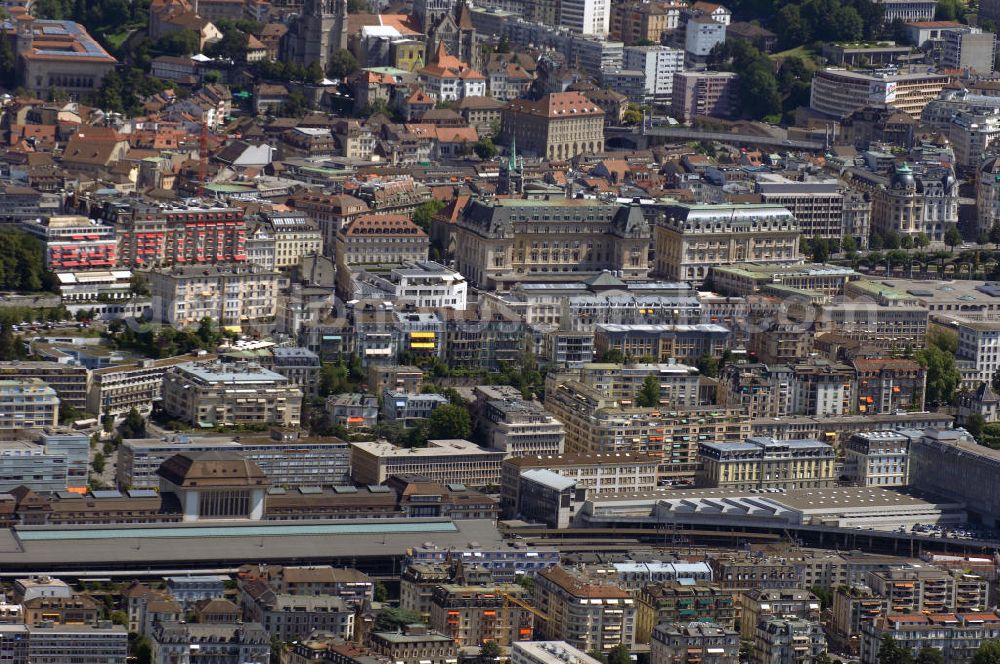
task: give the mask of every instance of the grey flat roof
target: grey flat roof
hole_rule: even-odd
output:
[[[381,558],[405,555],[410,548],[429,541],[442,548],[464,549],[473,541],[486,548],[503,548],[502,539],[492,520],[415,519],[411,518],[324,522],[245,522],[133,527],[123,526],[96,528],[65,526],[56,528],[28,527],[0,530],[0,569],[16,571],[98,568],[145,568],[153,564],[211,564],[215,567],[236,566],[251,561],[312,561],[339,558]],[[166,530],[168,536],[155,537],[155,530]]]

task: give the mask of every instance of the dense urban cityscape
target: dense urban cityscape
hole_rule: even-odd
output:
[[[437,0],[0,0],[0,374],[0,664],[1000,664],[1000,46],[999,0]]]

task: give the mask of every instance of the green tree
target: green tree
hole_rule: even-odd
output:
[[[918,651],[916,658],[916,664],[945,664],[945,658],[941,650],[933,647],[925,646]]]
[[[825,263],[829,257],[829,246],[826,240],[815,235],[809,244],[814,263]]]
[[[981,441],[986,424],[985,419],[980,413],[973,413],[966,418],[963,426],[977,441]]]
[[[161,55],[176,56],[184,56],[197,54],[200,49],[200,37],[196,31],[189,29],[179,31],[170,33],[159,38],[152,46],[153,50]]]
[[[857,243],[854,237],[848,235],[843,238],[842,243],[842,249],[844,253],[851,257],[857,252]]]
[[[423,202],[417,206],[412,215],[412,220],[416,225],[429,234],[432,220],[436,214],[442,210],[446,205],[443,201],[436,199],[432,199]]]
[[[628,647],[623,644],[618,644],[610,650],[607,660],[609,664],[631,664],[631,656]]]
[[[935,11],[935,20],[944,21],[957,21],[961,17],[962,5],[959,0],[938,0]]]
[[[94,457],[92,461],[91,466],[94,472],[99,475],[103,473],[105,469],[106,464],[106,460],[103,454],[99,452]]]
[[[123,439],[145,438],[147,432],[145,420],[134,406],[119,426],[119,433]]]
[[[833,591],[831,588],[824,586],[813,586],[808,589],[820,600],[821,605],[821,609],[826,609],[832,607],[833,597]]]
[[[471,418],[466,408],[452,404],[443,404],[434,409],[429,419],[429,426],[427,436],[429,440],[446,439],[466,439],[471,435],[472,429]]]
[[[383,582],[377,581],[374,587],[374,600],[377,602],[386,602],[389,598],[388,590]]]
[[[926,388],[926,399],[929,403],[938,405],[950,403],[962,377],[956,366],[954,354],[942,350],[934,346],[929,346],[916,352],[915,358],[926,370],[927,375]]]
[[[152,658],[151,645],[147,637],[139,637],[133,644],[134,653],[136,658],[136,664],[151,664]]]
[[[961,234],[956,226],[950,226],[945,234],[944,239],[945,244],[950,247],[953,252],[954,248],[962,242],[962,238]]]
[[[335,79],[345,79],[351,74],[358,70],[359,65],[353,54],[347,50],[342,49],[337,51],[331,56],[327,67],[327,71],[330,76]]]
[[[894,638],[890,635],[885,635],[882,640],[877,656],[878,660],[878,664],[913,664],[914,660],[910,650],[897,644]]]
[[[482,136],[474,145],[473,150],[480,159],[486,160],[490,160],[496,157],[498,151],[491,137],[487,136]]]
[[[660,397],[660,385],[659,380],[656,375],[651,374],[645,377],[641,388],[636,398],[636,402],[639,407],[654,407],[659,405]]]
[[[130,281],[130,290],[134,295],[143,296],[148,296],[150,293],[147,276],[143,273],[137,271],[132,274]]]
[[[990,640],[982,643],[970,660],[970,664],[1000,664],[1000,640]]]
[[[306,70],[306,80],[311,83],[319,85],[325,78],[325,76],[322,67],[318,61],[313,61]]]
[[[622,351],[616,348],[607,349],[600,358],[600,361],[605,363],[620,364],[625,363],[627,359]]]
[[[421,614],[415,611],[397,608],[383,608],[377,612],[374,627],[375,631],[388,631],[392,632],[400,630],[407,625],[412,624],[419,624],[423,623]]]
[[[930,241],[929,236],[925,232],[921,232],[917,234],[915,239],[914,244],[916,248],[924,248],[930,245]]]
[[[502,651],[499,645],[493,640],[489,640],[481,643],[480,653],[480,657],[483,662],[495,662],[501,657]]]
[[[696,365],[700,373],[705,376],[714,378],[718,376],[718,370],[719,368],[717,359],[706,353],[699,358]]]

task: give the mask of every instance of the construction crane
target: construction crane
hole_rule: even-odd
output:
[[[208,140],[209,136],[207,118],[203,118],[199,142],[199,156],[198,185],[197,192],[199,196],[204,196],[204,192],[207,179],[208,158],[209,158]]]
[[[501,609],[500,632],[498,645],[505,647],[510,647],[511,643],[512,630],[511,619],[511,605],[515,605],[526,610],[534,616],[544,621],[548,622],[550,619],[546,614],[519,598],[508,592],[500,592],[502,600]],[[528,628],[524,638],[519,640],[530,640],[534,635],[532,629]]]

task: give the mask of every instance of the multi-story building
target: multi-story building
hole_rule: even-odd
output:
[[[306,348],[296,347],[276,347],[271,350],[272,358],[271,368],[276,372],[285,376],[291,384],[297,386],[306,396],[316,396],[318,392],[319,375],[321,366],[319,356]]]
[[[800,619],[773,618],[757,625],[753,639],[753,662],[760,664],[797,664],[802,662],[817,661],[827,650],[826,638],[822,627],[818,622]]]
[[[898,486],[903,487],[909,485],[909,447],[912,436],[890,431],[875,431],[854,434],[842,448],[844,455],[844,473],[851,481],[862,486]]]
[[[850,268],[814,263],[801,263],[782,265],[748,262],[735,265],[713,266],[710,274],[712,285],[717,291],[726,295],[744,297],[758,293],[782,295],[788,292],[774,289],[792,289],[810,291],[831,297],[843,294],[846,285],[860,275]]]
[[[886,601],[886,609],[889,614],[943,613],[957,611],[981,611],[986,609],[988,583],[982,578],[974,575],[958,574],[934,567],[913,565],[908,567],[897,567],[884,570],[875,570],[868,573],[868,586]],[[959,597],[959,584],[961,584],[961,597]]]
[[[516,602],[525,602],[526,590],[519,584],[469,585],[441,584],[434,589],[430,606],[430,627],[450,637],[457,647],[475,646],[489,641],[506,644],[521,640],[531,640],[533,636],[534,614]]]
[[[568,160],[580,154],[596,154],[604,151],[604,122],[605,112],[580,92],[552,92],[536,101],[524,100],[514,100],[501,112],[501,141],[507,144],[518,144],[521,150],[551,160]],[[606,2],[606,0],[577,0],[581,3]]]
[[[0,380],[24,380],[34,378],[39,379],[54,390],[58,396],[61,404],[67,405],[82,411],[87,409],[87,393],[89,381],[89,372],[84,366],[47,361],[10,361],[0,363]]]
[[[543,639],[562,640],[585,652],[596,651],[607,652],[620,644],[630,649],[635,644],[636,612],[635,600],[626,592],[616,585],[592,580],[555,565],[535,575],[533,606],[549,618],[536,625]]]
[[[817,305],[805,315],[804,320],[812,319],[812,328],[817,336],[827,333],[833,333],[841,337],[865,343],[887,355],[914,352],[925,346],[928,323],[928,310],[921,306],[859,300],[848,300]],[[790,316],[798,321],[799,313],[793,310]]]
[[[90,458],[90,437],[86,433],[50,432],[46,431],[41,434],[38,441],[42,446],[46,455],[64,457],[66,461],[67,479],[67,488],[72,491],[82,491],[88,486],[89,480]]]
[[[559,24],[574,32],[586,35],[592,35],[602,38],[607,38],[611,25],[610,16],[612,3],[608,0],[564,0],[559,3]]]
[[[627,46],[650,42],[657,44],[661,43],[664,33],[679,29],[681,10],[684,6],[673,2],[621,2],[613,4],[611,11],[611,25],[610,38],[621,41]]]
[[[104,211],[104,218],[116,227],[118,239],[118,264],[131,267],[145,266],[210,264],[246,260],[246,230],[243,208],[230,207],[207,201],[150,204],[139,201],[131,201],[127,204],[107,205]]]
[[[765,173],[757,176],[755,186],[755,192],[760,195],[762,203],[784,207],[790,211],[798,223],[801,235],[808,238],[816,237],[841,239],[845,235],[844,218],[844,193],[841,185],[836,179],[795,181],[776,174]]]
[[[978,169],[987,155],[990,145],[1000,134],[1000,104],[996,107],[987,109],[978,108],[959,109],[953,116],[947,129],[955,159],[956,165],[969,170]]]
[[[529,200],[515,199],[496,199],[488,202],[475,200],[468,205],[455,226],[456,266],[472,285],[482,288],[504,290],[530,276],[537,277],[546,273],[599,273],[603,270],[615,271],[624,278],[641,279],[647,275],[650,228],[638,205],[611,205],[592,199]]]
[[[1000,220],[1000,157],[994,157],[986,160],[976,170],[976,198],[977,230],[979,234],[986,233]]]
[[[625,70],[641,72],[643,77],[644,103],[666,103],[671,100],[675,74],[684,70],[684,51],[661,45],[652,46],[627,46],[623,52],[623,66]]]
[[[361,484],[382,484],[392,475],[419,475],[444,484],[463,484],[474,487],[500,486],[500,465],[505,456],[505,452],[485,449],[465,440],[430,440],[425,448],[401,448],[386,442],[351,442],[352,479]]]
[[[201,426],[229,426],[243,424],[275,424],[280,426],[295,427],[299,426],[303,393],[284,376],[251,363],[241,362],[227,364],[215,363],[203,365],[191,362],[175,365],[164,374],[163,405],[166,412],[184,421]]]
[[[162,399],[163,377],[167,370],[178,364],[190,362],[210,362],[216,359],[216,355],[205,353],[157,359],[144,359],[132,364],[118,365],[96,369],[91,372],[90,385],[87,393],[86,410],[100,417],[111,416],[116,418],[126,416],[134,407],[140,414],[147,415],[152,412],[153,404]]]
[[[443,394],[433,393],[408,392],[393,390],[385,390],[383,394],[382,416],[387,420],[397,422],[406,427],[416,426],[420,421],[429,418],[435,409],[450,402]],[[378,412],[376,407],[376,416]]]
[[[511,651],[510,660],[512,664],[600,664],[598,660],[563,641],[520,641],[511,644]]]
[[[624,406],[635,406],[635,402],[648,376],[653,376],[657,381],[659,388],[659,398],[658,405],[665,408],[686,408],[700,405],[699,392],[700,379],[698,370],[693,366],[672,362],[656,364],[637,363],[633,364],[587,363],[582,365],[578,372],[573,372],[581,383],[591,386],[610,398],[617,400]]]
[[[680,621],[660,623],[651,633],[650,646],[650,664],[692,664],[697,661],[706,664],[735,664],[739,663],[740,635],[734,628],[710,622]]]
[[[884,8],[883,20],[887,24],[899,19],[905,23],[916,22],[932,22],[935,15],[935,6],[931,0],[881,0],[878,4]]]
[[[0,442],[0,491],[8,492],[23,486],[35,491],[64,491],[69,487],[68,470],[69,463],[65,455],[47,453],[44,447],[21,441]]]
[[[487,447],[503,451],[512,457],[561,455],[564,451],[565,431],[562,423],[553,417],[537,402],[502,393],[492,387],[477,387],[477,422],[484,436]]]
[[[318,255],[323,254],[323,238],[318,226],[314,221],[308,219],[304,212],[273,212],[267,211],[261,213],[262,222],[275,240],[275,258],[274,267],[281,269],[298,266],[303,256]]]
[[[705,281],[711,267],[746,262],[776,264],[791,264],[799,261],[799,224],[793,215],[783,206],[766,204],[676,204],[664,207],[662,217],[654,226],[656,264],[655,273],[663,278],[700,284]]]
[[[486,96],[486,77],[480,72],[474,69],[454,55],[449,54],[444,40],[438,42],[437,50],[428,65],[418,71],[427,93],[435,100],[439,102],[457,101],[469,97]]]
[[[691,122],[696,116],[705,116],[727,118],[734,115],[738,107],[737,95],[738,91],[738,75],[732,72],[700,71],[683,71],[675,73],[671,88],[671,115],[676,118],[685,122]]]
[[[407,305],[441,309],[445,308],[464,310],[467,304],[468,285],[463,275],[434,261],[419,261],[392,267],[387,273],[366,269],[353,272],[346,270],[352,283],[348,294],[352,297],[376,297],[392,301],[400,307]]]
[[[864,664],[877,664],[879,650],[886,636],[891,637],[897,646],[909,652],[917,652],[926,647],[935,648],[941,652],[945,662],[949,664],[963,664],[969,662],[983,643],[1000,638],[1000,614],[994,611],[967,613],[897,614],[891,612],[861,624],[861,644],[860,661]]]
[[[244,620],[261,625],[271,637],[287,642],[317,630],[334,634],[345,640],[354,638],[354,609],[346,604],[343,598],[331,595],[310,595],[277,593],[264,582],[258,580],[244,583],[239,596]]]
[[[851,406],[855,374],[852,368],[846,365],[817,359],[792,365],[791,396],[791,414],[822,416],[850,414]]]
[[[773,618],[792,618],[816,622],[820,620],[821,607],[819,598],[809,590],[801,589],[754,589],[740,594],[740,633],[743,639],[752,640],[758,625]]]
[[[734,592],[730,589],[724,589],[715,584],[683,583],[679,581],[670,581],[645,585],[637,596],[637,621],[636,638],[637,642],[644,642],[648,640],[656,626],[665,623],[712,622],[728,629],[735,628],[737,608],[734,601]]]
[[[89,596],[80,594],[69,598],[61,597],[37,597],[23,602],[23,612],[24,624],[33,625],[43,622],[50,621],[56,625],[76,624],[81,625],[96,625],[101,614],[96,601]]]
[[[65,20],[47,20],[37,19],[26,13],[22,13],[14,21],[16,29],[14,51],[17,55],[17,64],[18,81],[37,98],[44,98],[48,91],[56,88],[65,92],[73,99],[79,100],[99,90],[105,76],[115,69],[117,62],[79,23]]]
[[[885,600],[865,585],[840,586],[834,590],[829,639],[848,652],[857,655],[860,651],[860,639],[862,624],[870,621],[885,613]]]
[[[523,575],[533,576],[540,571],[559,563],[560,557],[558,549],[552,546],[541,546],[511,547],[501,544],[494,548],[477,545],[473,545],[455,550],[428,543],[412,546],[406,560],[412,564],[441,564],[452,561],[460,560],[465,564],[476,565],[485,568],[497,582],[511,582]]]
[[[236,452],[257,464],[274,484],[281,486],[316,486],[325,484],[344,485],[350,483],[351,465],[350,449],[347,442],[333,438],[312,438],[296,433],[276,429],[269,435],[240,435],[238,441],[230,437],[182,436],[125,440],[119,448],[115,479],[121,488],[155,489],[160,481],[155,472],[162,463],[174,455],[186,451],[200,452],[223,451]]]
[[[392,662],[403,662],[407,664],[418,664],[423,661],[432,664],[457,664],[459,660],[456,644],[449,636],[429,629],[422,625],[406,625],[402,631],[388,632],[372,632],[369,637],[371,650],[376,654],[387,658]]]
[[[709,560],[713,573],[713,581],[722,588],[743,591],[762,588],[777,589],[790,589],[801,588],[805,580],[803,565],[786,557],[766,556],[762,557],[754,554],[743,554],[728,553],[710,556]]]
[[[151,637],[151,664],[189,664],[194,659],[202,658],[226,664],[267,664],[270,657],[271,646],[269,633],[258,623],[206,624],[186,622],[163,622],[155,624]]]
[[[702,323],[693,325],[647,324],[624,325],[620,324],[600,324],[596,326],[594,337],[595,352],[603,357],[610,351],[619,351],[629,362],[643,358],[651,358],[653,363],[668,363],[671,359],[692,365],[705,356],[719,358],[731,344],[732,333],[728,327],[714,323]]]
[[[899,73],[873,72],[832,68],[815,71],[812,83],[810,107],[815,111],[837,118],[843,118],[873,103],[889,104],[918,120],[925,105],[938,96],[949,79],[946,75],[925,72],[917,73],[903,72]]]
[[[290,200],[295,209],[305,212],[309,218],[317,222],[320,228],[326,254],[329,255],[337,245],[337,235],[341,228],[357,217],[370,212],[370,207],[367,201],[355,197],[348,194],[328,194],[309,189],[302,189],[294,194]]]
[[[760,437],[748,439],[742,443],[704,442],[699,443],[699,456],[703,466],[698,474],[699,485],[711,487],[730,487],[741,490],[768,488],[790,489],[801,488],[823,488],[833,486],[837,478],[834,469],[835,451],[828,443],[812,440],[790,440],[780,441]]]
[[[725,42],[726,24],[709,15],[696,15],[687,19],[684,32],[685,62],[685,69],[704,69],[709,59],[709,55],[716,46]]]
[[[501,507],[505,518],[515,518],[520,511],[520,476],[528,469],[544,469],[573,481],[576,487],[589,495],[635,492],[640,493],[655,490],[658,485],[657,473],[660,460],[658,455],[639,453],[634,454],[623,453],[619,454],[573,454],[550,456],[530,456],[506,458],[501,467]]]
[[[336,232],[336,259],[338,266],[367,264],[427,261],[430,244],[427,234],[412,222],[408,215],[385,215],[365,214],[354,218]]]
[[[378,396],[361,393],[342,393],[328,395],[325,404],[325,409],[330,418],[331,423],[348,430],[373,429],[377,424],[379,412]]]
[[[0,379],[0,429],[13,430],[53,427],[59,424],[59,399],[55,390],[37,377],[17,380]]]
[[[750,423],[738,408],[707,406],[670,410],[655,408],[622,407],[617,401],[606,397],[599,391],[575,381],[568,381],[546,395],[545,408],[564,424],[566,431],[566,452],[572,454],[650,453],[661,457],[661,477],[669,480],[692,482],[699,467],[698,441],[707,440],[740,442],[749,437]]]
[[[792,374],[791,369],[784,365],[759,365],[734,365],[726,367],[719,383],[718,401],[726,406],[740,408],[752,420],[777,417],[790,414],[791,410]]]
[[[963,382],[972,385],[990,381],[1000,368],[1000,323],[959,320],[958,325],[958,344],[956,354],[956,363],[962,375]]]
[[[871,225],[873,231],[885,235],[891,232],[912,237],[924,233],[931,241],[942,242],[946,231],[958,223],[958,182],[951,167],[930,168],[918,173],[904,163],[898,167],[886,186],[879,186],[873,192]]]
[[[891,413],[901,410],[924,410],[924,396],[926,389],[926,370],[915,361],[899,358],[855,358],[852,363],[856,371],[855,394],[858,411],[864,413]]]
[[[961,70],[987,77],[992,74],[994,70],[993,54],[995,49],[996,38],[993,33],[981,31],[977,29],[967,30],[948,30],[943,32],[943,44],[941,64],[945,69]]]
[[[148,278],[153,301],[159,305],[153,312],[160,320],[181,326],[196,324],[206,317],[224,326],[237,326],[250,322],[261,322],[276,317],[277,311],[279,273],[253,264],[243,263],[221,263],[210,266],[175,266],[168,269],[151,271]]]
[[[41,239],[45,246],[45,263],[47,268],[55,272],[95,269],[109,269],[116,265],[117,242],[114,227],[80,216],[53,216],[48,218],[22,221],[21,226],[29,233]]]

